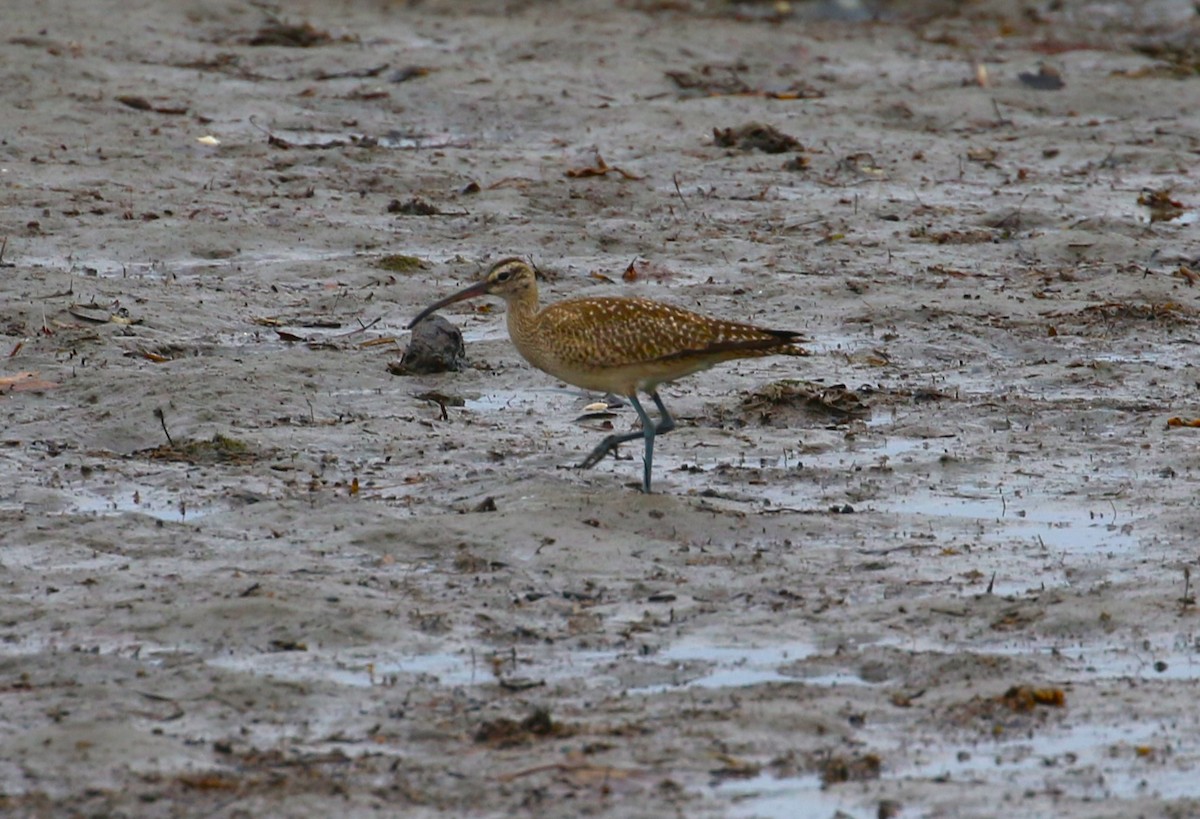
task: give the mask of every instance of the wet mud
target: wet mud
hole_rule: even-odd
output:
[[[1198,18],[1189,2],[1012,4],[516,3],[128,3],[42,2],[0,36],[5,118],[0,130],[0,578],[0,811],[6,815],[815,817],[1190,816],[1200,812],[1196,709],[1197,388]],[[585,472],[573,468],[605,434],[633,429],[636,415],[532,370],[508,343],[500,303],[474,302],[441,311],[464,335],[462,370],[396,375],[416,312],[514,253],[544,270],[543,299],[630,293],[806,335],[811,356],[730,363],[662,390],[680,425],[655,446],[655,495],[641,495],[637,445]]]

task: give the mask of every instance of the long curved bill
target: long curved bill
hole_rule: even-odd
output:
[[[467,287],[428,306],[413,319],[406,328],[410,330],[431,314],[444,307],[454,303],[486,294],[488,282],[484,280]]]

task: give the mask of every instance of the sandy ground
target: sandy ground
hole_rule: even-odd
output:
[[[1198,430],[1167,425],[1200,414],[1196,369],[1200,122],[1197,15],[1188,2],[911,5],[878,21],[830,18],[830,7],[665,3],[296,3],[44,1],[5,21],[1,44],[0,381],[0,811],[5,815],[270,816],[1107,817],[1200,815],[1200,726],[1195,708],[1200,646],[1189,568],[1198,562]],[[414,313],[510,254],[532,256],[547,274],[542,296],[633,293],[810,335],[812,357],[731,363],[663,390],[682,425],[657,443],[656,495],[641,495],[636,446],[584,473],[572,468],[606,432],[634,426],[631,409],[577,421],[594,400],[527,366],[507,341],[499,304],[444,310],[465,333],[469,367],[443,376],[392,376]],[[714,133],[758,122],[798,140],[784,153],[715,144]]]

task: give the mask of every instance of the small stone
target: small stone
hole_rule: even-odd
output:
[[[465,365],[465,349],[461,332],[456,326],[441,316],[433,315],[422,321],[413,328],[410,342],[400,361],[389,365],[388,370],[395,375],[422,375],[462,370]]]

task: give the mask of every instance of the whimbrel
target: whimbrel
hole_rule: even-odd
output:
[[[586,390],[616,394],[629,400],[641,420],[642,431],[607,436],[578,467],[590,468],[623,443],[642,437],[645,441],[643,492],[650,493],[654,438],[675,429],[675,422],[658,395],[657,387],[729,360],[778,354],[806,355],[799,344],[806,340],[797,332],[765,329],[753,325],[708,317],[667,304],[642,298],[588,297],[559,301],[540,309],[535,269],[521,259],[508,258],[495,263],[480,281],[428,306],[411,321],[409,329],[443,306],[485,295],[495,295],[506,300],[508,334],[522,356],[534,366],[563,381]],[[639,390],[649,395],[660,414],[655,424],[638,399]]]

